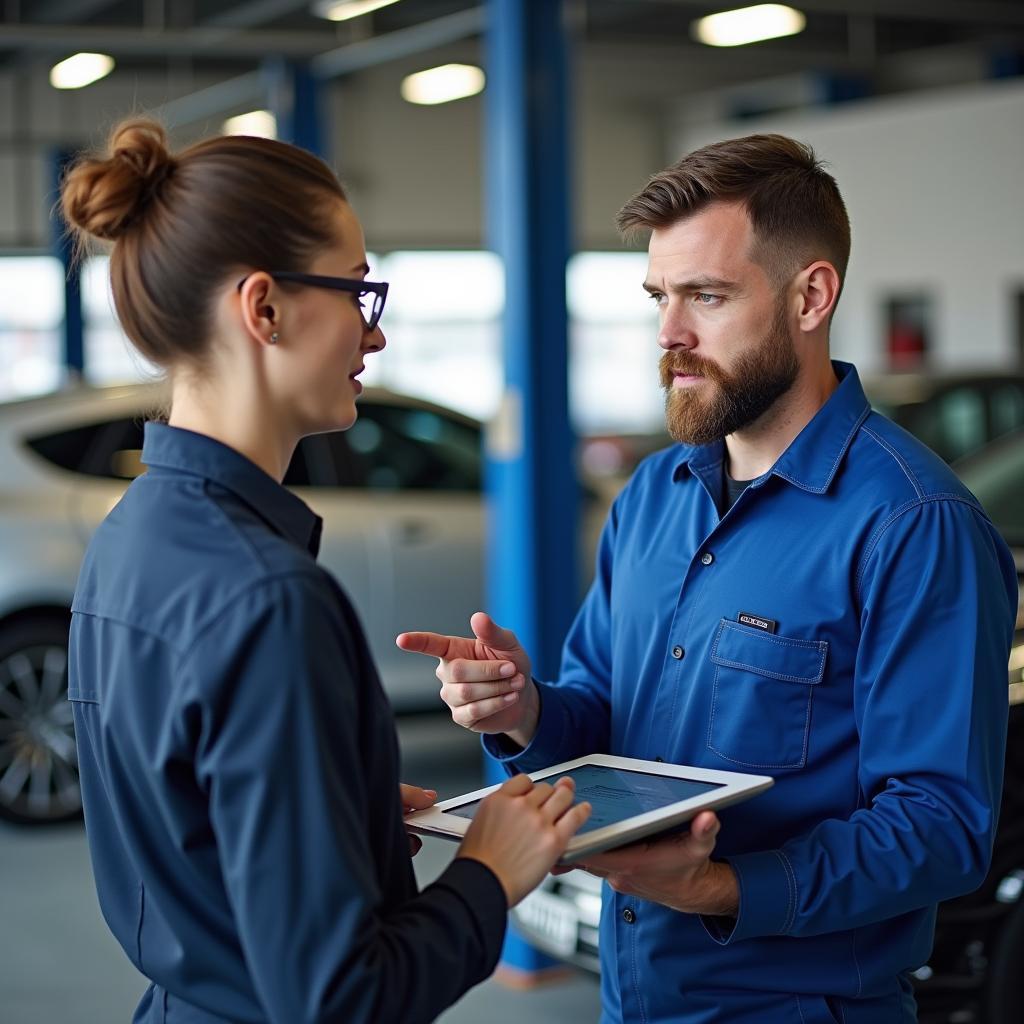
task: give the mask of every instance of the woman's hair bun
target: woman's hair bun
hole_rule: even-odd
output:
[[[104,157],[86,157],[77,162],[66,175],[62,189],[62,208],[67,222],[80,233],[111,241],[121,236],[128,227],[137,222],[177,164],[168,149],[166,131],[155,121],[139,119],[122,123],[116,128],[108,143],[108,155]]]

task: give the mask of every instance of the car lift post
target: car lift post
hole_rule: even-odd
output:
[[[513,629],[532,657],[535,676],[550,679],[557,674],[561,644],[572,617],[578,594],[576,561],[578,490],[573,464],[573,441],[568,412],[566,266],[571,244],[571,204],[569,192],[568,44],[563,0],[487,0],[486,11],[485,207],[488,245],[503,259],[505,278],[503,325],[504,392],[500,410],[487,436],[487,610],[500,625]],[[562,967],[509,930],[499,975],[512,984],[533,984]],[[488,782],[502,781],[504,773],[488,760]]]

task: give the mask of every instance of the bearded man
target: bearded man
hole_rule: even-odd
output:
[[[704,147],[657,175],[619,213],[623,232],[650,231],[646,289],[660,312],[661,371],[669,429],[678,444],[644,461],[611,509],[598,552],[595,580],[566,640],[559,679],[539,683],[516,637],[479,612],[471,620],[474,638],[404,633],[399,646],[439,658],[442,693],[457,723],[483,734],[486,751],[513,771],[530,771],[595,752],[774,776],[775,787],[748,803],[694,818],[689,832],[594,856],[583,868],[606,879],[600,932],[603,1022],[698,1024],[906,1024],[917,1019],[909,976],[931,953],[936,903],[978,887],[988,869],[1002,782],[1007,714],[1006,667],[1018,597],[1013,559],[978,503],[936,455],[869,407],[853,366],[829,359],[829,329],[850,254],[849,220],[837,186],[807,146],[778,135],[758,135]]]

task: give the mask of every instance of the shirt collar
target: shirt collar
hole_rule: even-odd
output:
[[[765,475],[753,483],[757,485],[772,474],[814,493],[826,492],[853,438],[870,411],[870,405],[865,395],[855,367],[851,364],[833,360],[832,365],[839,382],[838,387]],[[723,460],[724,442],[720,440],[704,446],[680,445],[678,458],[673,462],[673,480],[679,480],[685,471],[696,472],[714,467]]]
[[[278,533],[309,551],[315,558],[319,549],[322,521],[307,505],[240,452],[206,435],[161,423],[147,422],[144,427],[142,462],[149,466],[171,469],[203,478],[230,490],[247,504]]]

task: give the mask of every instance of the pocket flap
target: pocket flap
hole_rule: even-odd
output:
[[[711,660],[716,664],[745,670],[771,678],[807,684],[818,684],[823,677],[828,645],[827,641],[809,641],[780,636],[722,619],[711,653]]]

